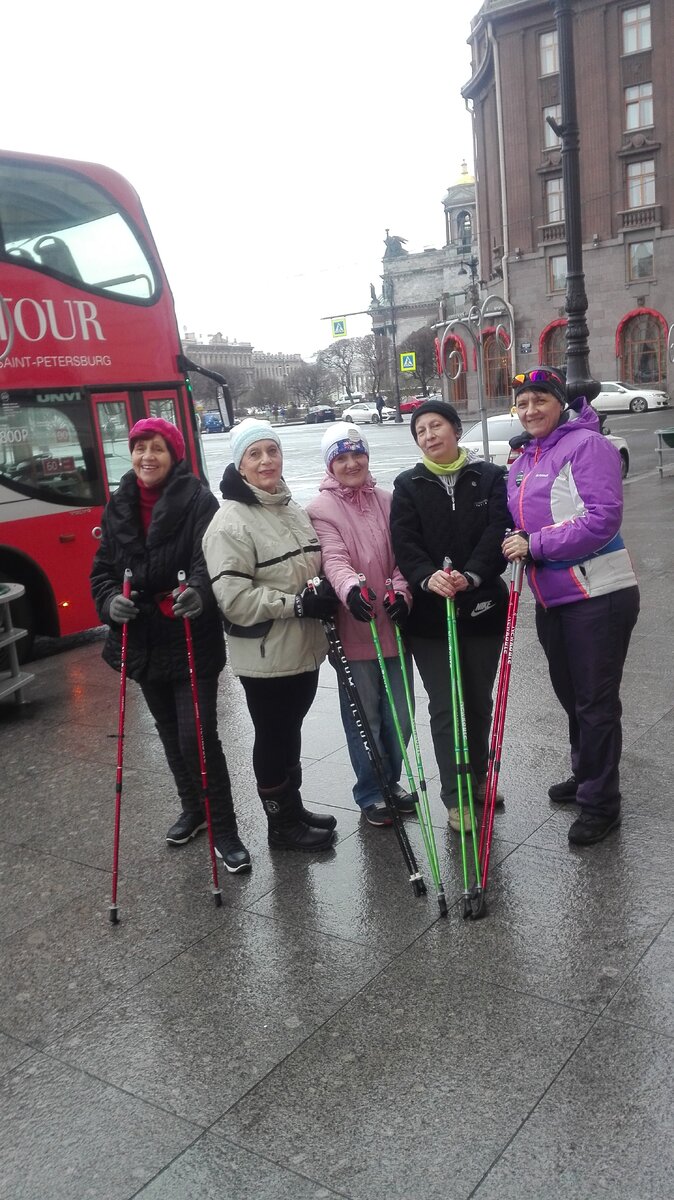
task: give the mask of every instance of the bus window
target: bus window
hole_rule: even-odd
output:
[[[152,266],[134,230],[106,193],[75,172],[54,168],[48,170],[30,163],[3,162],[0,166],[0,221],[5,253],[18,262],[30,262],[34,267],[57,273],[70,281],[127,298],[148,301],[156,296],[159,285]]]
[[[130,469],[130,458],[128,444],[129,425],[125,400],[109,400],[96,403],[96,412],[102,443],[105,469],[110,494],[118,488],[122,475]]]
[[[148,401],[149,417],[162,418],[178,426],[176,415],[175,404],[173,398],[162,398],[158,399],[152,399]]]
[[[0,404],[0,480],[11,484],[13,489],[26,495],[80,505],[89,504],[96,499],[96,467],[84,407],[77,414],[75,405],[66,411],[56,406],[32,405],[19,405]]]

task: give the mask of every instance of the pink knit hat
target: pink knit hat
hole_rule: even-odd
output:
[[[129,434],[129,447],[131,451],[135,442],[142,438],[150,438],[154,435],[160,435],[164,440],[175,462],[181,462],[185,457],[185,445],[183,437],[179,429],[172,423],[163,418],[151,417],[139,420],[133,426]]]

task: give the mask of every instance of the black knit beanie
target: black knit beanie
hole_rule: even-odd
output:
[[[458,437],[462,435],[462,425],[461,420],[455,408],[450,404],[441,400],[433,399],[429,399],[416,408],[411,417],[411,431],[415,441],[418,441],[416,434],[416,422],[420,417],[429,413],[435,413],[441,416],[445,419],[455,428]]]

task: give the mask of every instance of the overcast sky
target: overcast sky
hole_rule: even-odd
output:
[[[312,353],[331,340],[325,316],[368,307],[370,281],[378,287],[385,230],[407,239],[410,252],[444,243],[443,196],[457,180],[463,157],[472,171],[472,131],[460,90],[471,74],[466,37],[481,0],[423,0],[415,5],[397,0],[227,0],[195,0],[178,6],[170,0],[117,0],[111,2],[23,0],[3,53],[1,148],[103,162],[128,178],[140,194],[173,290],[180,329],[205,337],[218,331],[261,350]],[[368,332],[367,318],[350,319],[348,334]]]

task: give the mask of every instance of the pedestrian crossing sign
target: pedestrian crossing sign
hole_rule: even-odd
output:
[[[332,338],[345,337],[346,335],[346,319],[343,317],[340,317],[331,319],[332,331]]]
[[[416,370],[416,352],[404,352],[400,354],[400,368],[401,372],[412,372]]]

